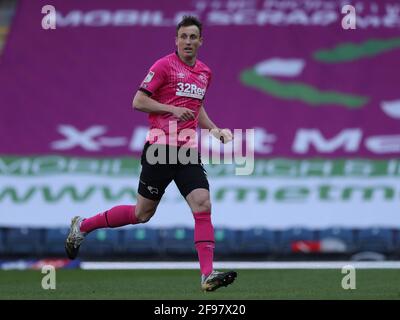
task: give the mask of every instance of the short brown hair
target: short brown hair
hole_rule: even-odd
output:
[[[182,20],[179,22],[176,28],[176,34],[178,34],[178,30],[182,27],[190,26],[194,25],[198,27],[200,35],[201,37],[202,33],[202,24],[198,18],[194,16],[183,16]]]

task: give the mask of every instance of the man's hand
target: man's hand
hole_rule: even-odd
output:
[[[211,134],[225,144],[233,140],[233,135],[230,129],[227,128],[223,129],[215,128],[210,130]]]
[[[183,107],[174,107],[171,111],[173,115],[181,121],[185,121],[194,119],[195,117],[195,112],[190,109]]]

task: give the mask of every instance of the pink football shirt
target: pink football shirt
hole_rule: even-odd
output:
[[[195,135],[198,122],[199,111],[202,105],[206,92],[211,80],[211,70],[197,58],[194,66],[190,66],[184,63],[175,52],[156,61],[150,69],[139,90],[143,91],[159,103],[171,105],[177,107],[184,107],[193,110],[195,114],[195,119],[187,121],[181,121],[169,113],[163,114],[149,113],[150,129],[147,139],[150,143],[155,143],[175,145],[183,145],[193,147],[197,146]],[[160,138],[161,134],[160,129],[165,135],[165,139]]]

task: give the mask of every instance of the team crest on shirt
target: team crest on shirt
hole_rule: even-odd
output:
[[[180,73],[177,74],[177,78],[180,79],[184,79],[185,78],[185,74],[180,72]]]
[[[204,74],[200,74],[198,77],[200,80],[201,81],[204,83],[207,83],[207,79],[205,75]]]
[[[156,72],[150,71],[147,75],[145,79],[144,78],[144,83],[149,83],[152,79],[155,73]]]

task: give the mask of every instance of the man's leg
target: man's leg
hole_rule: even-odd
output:
[[[130,224],[134,224],[138,223],[138,219],[136,218],[135,211],[136,206],[132,205],[120,205],[112,208],[106,211],[85,219],[80,223],[80,231],[83,232],[88,233],[97,229],[104,228],[113,228],[123,226]]]
[[[89,218],[75,217],[72,220],[70,231],[65,244],[66,253],[70,259],[75,259],[79,251],[80,246],[86,235],[90,232],[100,228],[114,228],[132,224],[145,223],[153,216],[160,201],[161,200],[154,200],[148,199],[138,194],[136,205],[125,205],[117,206]]]
[[[194,237],[196,250],[197,250],[202,274],[201,285],[202,290],[207,291],[213,291],[223,286],[227,286],[233,282],[238,274],[234,271],[223,272],[213,271],[213,256],[215,244],[214,231],[211,219],[211,205],[209,193],[207,189],[198,188],[193,190],[187,195],[186,199],[192,211],[195,221]]]
[[[143,150],[141,160],[142,169],[139,179],[137,202],[135,206],[118,206],[114,207],[109,210],[86,219],[79,217],[74,217],[72,221],[70,231],[65,244],[66,253],[70,259],[74,259],[77,255],[81,244],[87,234],[92,231],[101,228],[113,228],[131,224],[145,223],[153,216],[166,188],[171,181],[174,173],[171,170],[170,166],[161,164],[150,164],[147,160],[147,150],[150,144],[146,143]]]
[[[213,256],[215,244],[214,231],[211,219],[211,206],[209,192],[207,189],[195,189],[187,195],[186,199],[193,214],[194,220],[195,220],[194,235],[195,246],[198,253],[201,271],[202,275],[207,276],[213,271]]]
[[[80,231],[87,233],[100,228],[112,228],[119,227],[131,224],[146,223],[154,214],[160,200],[153,200],[145,198],[138,194],[136,205],[124,205],[116,206],[106,211],[89,218],[84,219],[80,225]]]
[[[205,169],[201,162],[200,154],[196,151],[191,149],[187,151],[186,155],[197,152],[197,159],[187,164],[180,163],[177,171],[174,177],[174,180],[180,192],[187,202],[192,211],[195,222],[194,233],[195,246],[197,251],[200,265],[201,275],[201,289],[207,291],[212,291],[217,289],[222,286],[226,286],[232,283],[237,275],[235,271],[223,272],[213,271],[213,262],[215,242],[214,237],[214,231],[211,219],[211,205],[209,189],[209,185]]]

